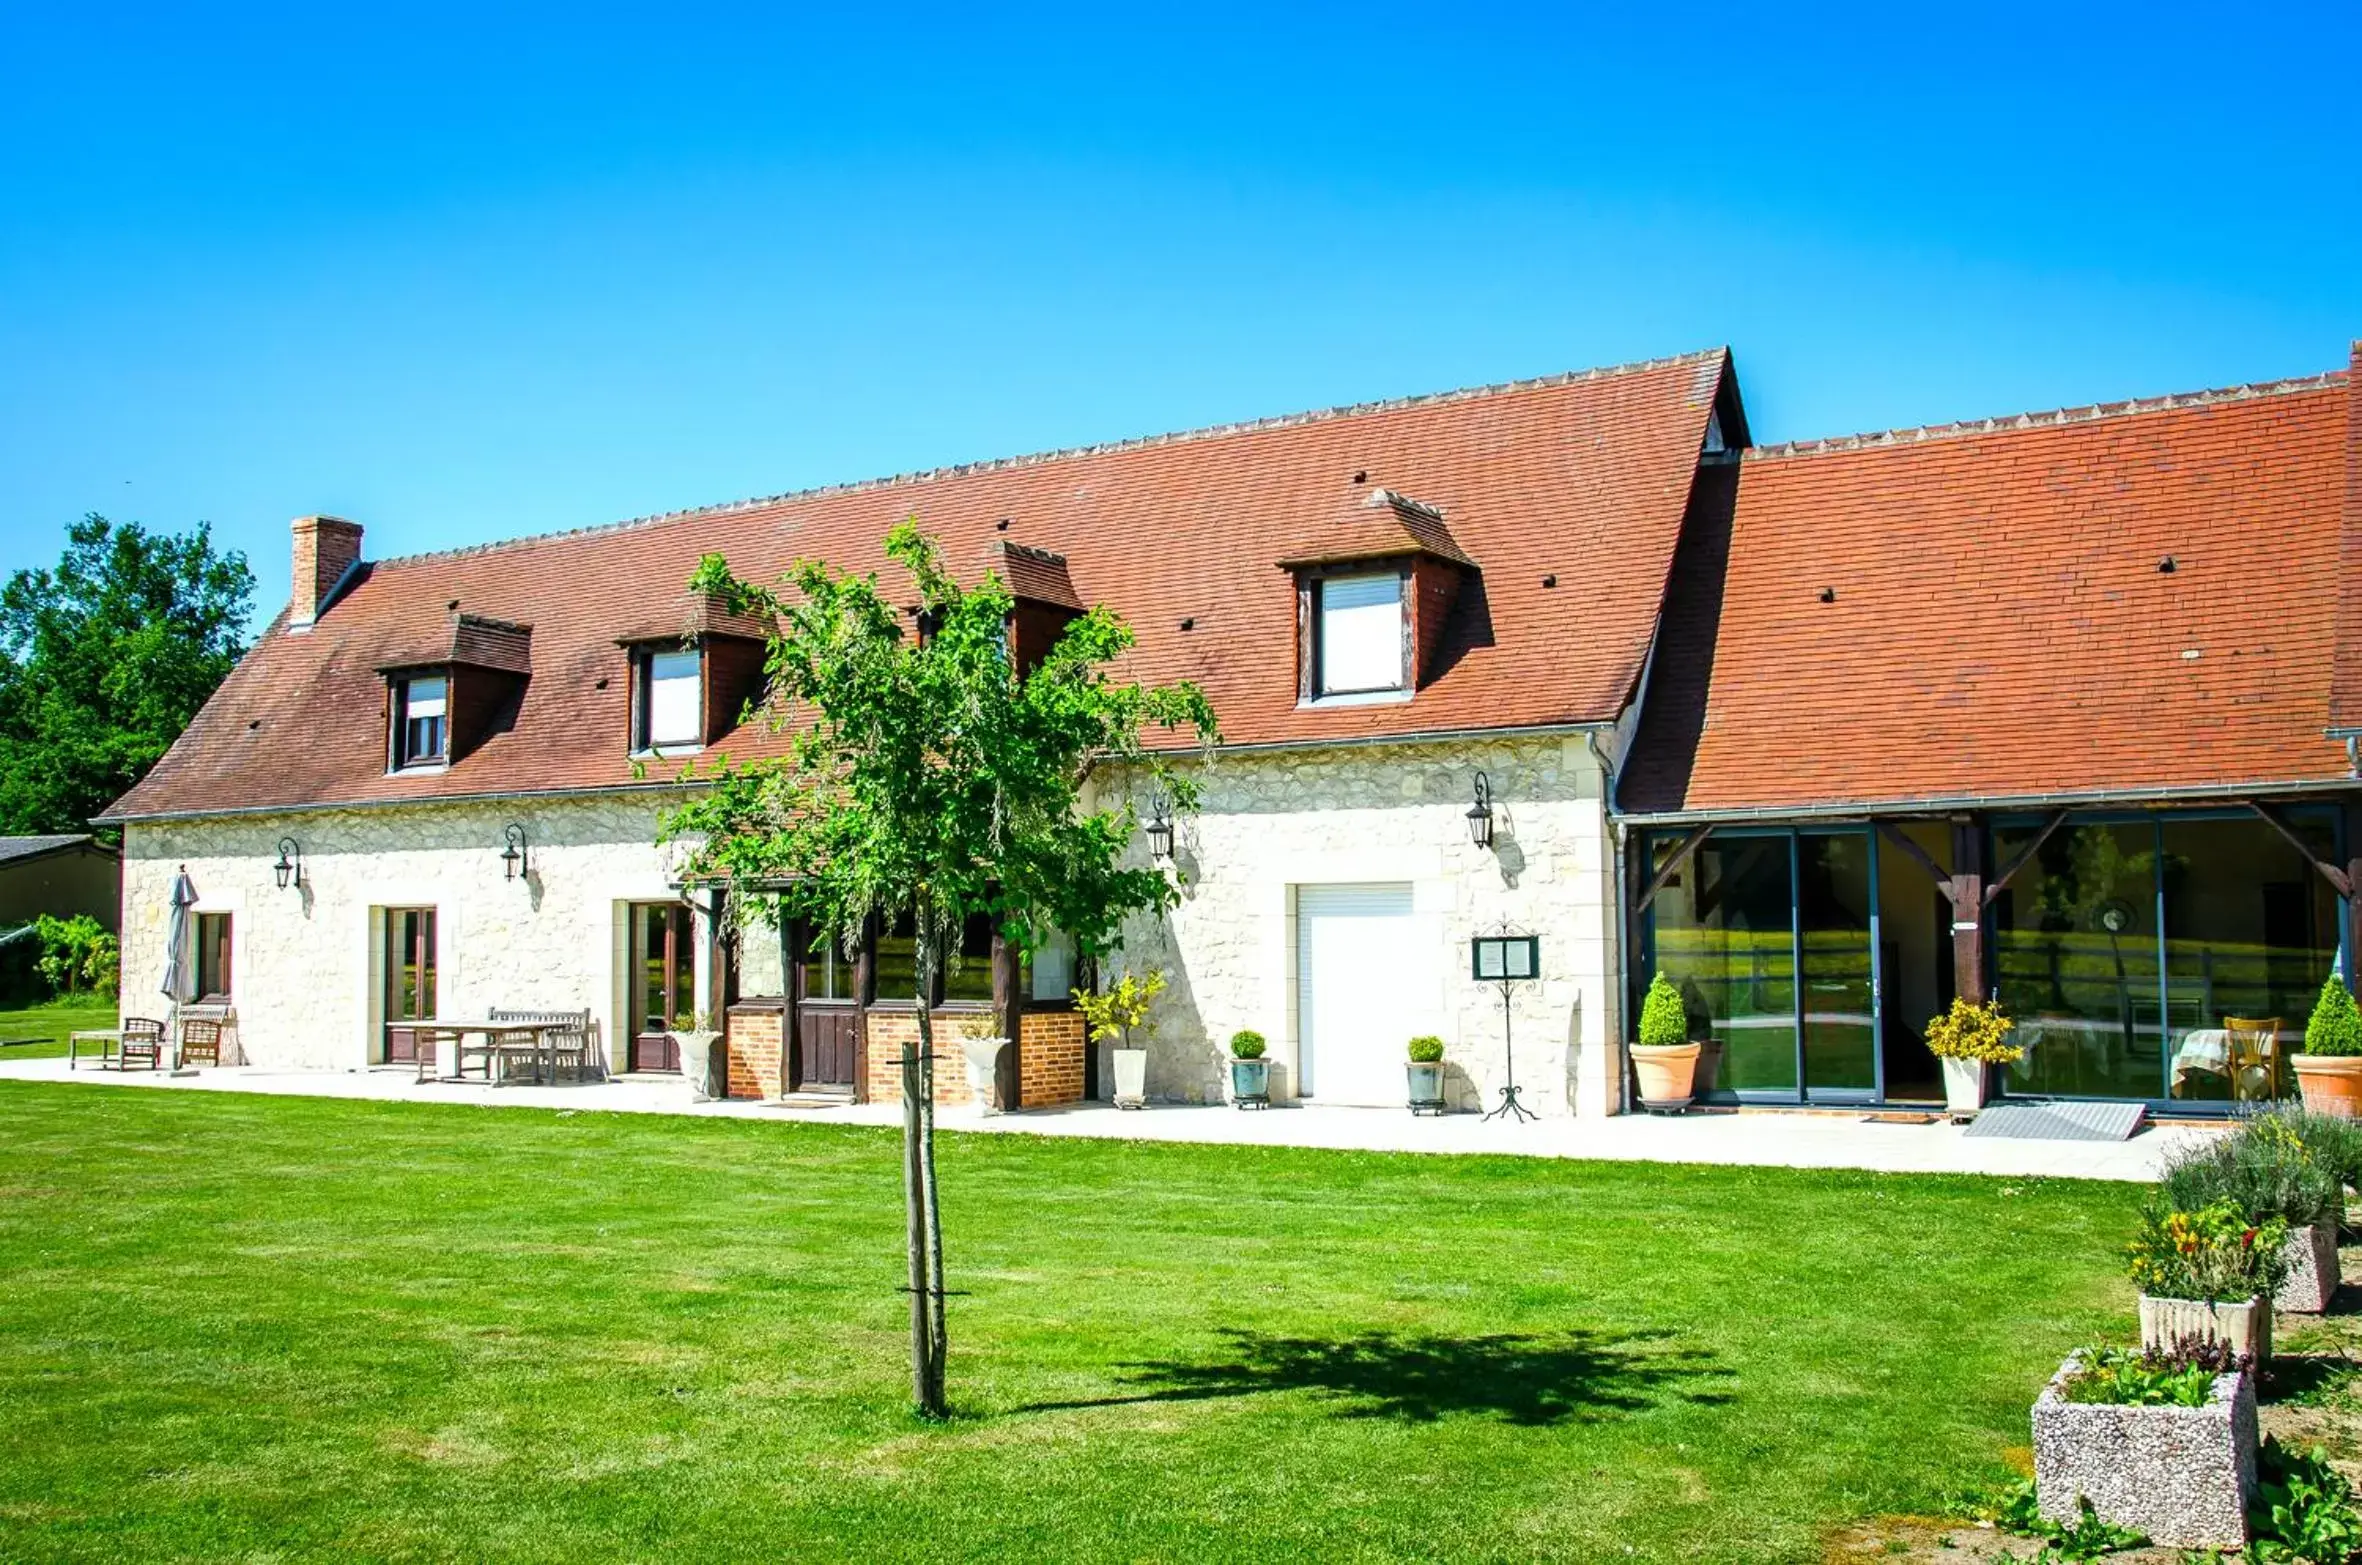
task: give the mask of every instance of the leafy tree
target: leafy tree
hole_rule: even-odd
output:
[[[103,928],[94,918],[84,913],[65,920],[44,913],[36,919],[36,937],[42,949],[35,968],[57,993],[69,996],[79,994],[85,985],[104,997],[112,997],[117,991],[121,956],[117,937]]]
[[[1010,661],[1011,594],[996,575],[964,590],[912,519],[888,533],[885,552],[914,579],[922,634],[911,634],[873,575],[855,577],[807,560],[794,567],[784,593],[739,580],[720,556],[707,556],[689,584],[773,623],[767,661],[774,726],[795,732],[787,756],[689,774],[702,791],[664,817],[660,837],[689,844],[686,872],[787,888],[759,908],[765,918],[799,917],[850,955],[876,923],[908,918],[914,925],[918,1048],[903,1061],[914,1399],[924,1415],[944,1412],[944,1278],[933,1147],[933,1023],[928,999],[969,915],[987,914],[1022,948],[1048,927],[1066,932],[1086,955],[1115,949],[1124,917],[1171,907],[1178,891],[1162,870],[1118,863],[1137,823],[1129,802],[1085,806],[1083,787],[1094,766],[1114,762],[1153,775],[1179,810],[1195,805],[1195,781],[1144,747],[1146,728],[1191,729],[1204,746],[1218,737],[1212,708],[1194,684],[1152,688],[1111,678],[1108,665],[1133,644],[1128,627],[1101,608],[1073,620],[1037,667],[1021,672]]]
[[[138,781],[173,742],[237,661],[254,582],[242,552],[216,553],[206,523],[183,535],[159,535],[93,514],[72,526],[65,551],[55,568],[19,570],[0,591],[0,833],[73,832]]]

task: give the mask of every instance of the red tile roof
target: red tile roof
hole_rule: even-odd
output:
[[[1627,705],[1646,655],[1710,409],[1727,372],[1728,353],[1717,350],[1662,361],[932,472],[369,565],[303,634],[275,622],[165,758],[109,814],[122,818],[629,786],[626,662],[616,638],[680,611],[682,589],[702,553],[722,551],[741,573],[770,576],[805,555],[858,571],[882,568],[881,538],[894,522],[915,514],[955,562],[978,560],[995,535],[1064,556],[1074,591],[1123,614],[1140,638],[1129,672],[1146,680],[1196,679],[1207,689],[1230,743],[1254,745],[1609,722]],[[1340,708],[1298,706],[1293,583],[1275,567],[1282,546],[1355,496],[1357,473],[1367,485],[1396,487],[1450,514],[1452,538],[1482,569],[1480,586],[1462,593],[1437,676],[1408,703]],[[381,665],[448,634],[453,611],[531,624],[531,676],[515,723],[439,774],[385,776]],[[714,747],[740,756],[771,747],[772,736],[741,730]]]
[[[1619,788],[1619,806],[1635,814],[1742,812],[2106,793],[2194,791],[2348,779],[2344,747],[2327,736],[2349,410],[2347,375],[1760,451],[1722,472],[1736,505],[1701,506],[1683,540],[1636,745]]]
[[[1461,566],[1474,564],[1455,542],[1440,509],[1385,488],[1374,488],[1341,504],[1324,524],[1284,551],[1278,564],[1288,567],[1352,562],[1424,553]]]

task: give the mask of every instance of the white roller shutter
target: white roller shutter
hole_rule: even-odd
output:
[[[1435,1003],[1435,958],[1422,921],[1413,916],[1412,888],[1407,884],[1299,886],[1297,895],[1299,1036],[1301,1041],[1298,1091],[1322,1103],[1401,1107],[1406,1100],[1405,1046],[1411,1034],[1431,1024]]]

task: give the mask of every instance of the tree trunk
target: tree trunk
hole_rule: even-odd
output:
[[[920,1410],[931,1417],[943,1417],[946,1411],[945,1370],[948,1348],[943,1250],[934,1149],[934,1053],[931,1002],[938,959],[929,919],[922,909],[916,933],[918,1047],[917,1156],[925,1247],[926,1296],[930,1307],[929,1382]]]

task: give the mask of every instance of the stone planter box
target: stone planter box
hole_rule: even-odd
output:
[[[2101,1520],[2142,1532],[2158,1545],[2177,1548],[2242,1547],[2247,1541],[2246,1509],[2256,1484],[2258,1425],[2253,1378],[2245,1372],[2216,1376],[2211,1401],[2199,1408],[2074,1403],[2065,1399],[2063,1386],[2081,1366],[2081,1353],[2070,1357],[2034,1404],[2032,1415],[2038,1506],[2044,1517],[2072,1522],[2086,1497]]]
[[[2139,1318],[2143,1348],[2164,1351],[2178,1338],[2194,1336],[2227,1342],[2236,1353],[2250,1355],[2259,1366],[2270,1356],[2272,1315],[2271,1301],[2259,1295],[2240,1304],[2152,1297],[2144,1293],[2139,1298]]]
[[[1001,1089],[1004,1058],[1012,1042],[1008,1038],[995,1036],[982,1038],[962,1038],[962,1049],[972,1108],[981,1116],[998,1115],[1004,1111]]]
[[[1982,1060],[1945,1057],[1940,1061],[1946,1096],[1946,1113],[1955,1118],[1973,1117],[1988,1102],[1991,1072]]]
[[[2273,1297],[2274,1310],[2303,1313],[2325,1313],[2340,1281],[2336,1222],[2332,1220],[2291,1230],[2283,1250],[2288,1266],[2287,1277]]]

